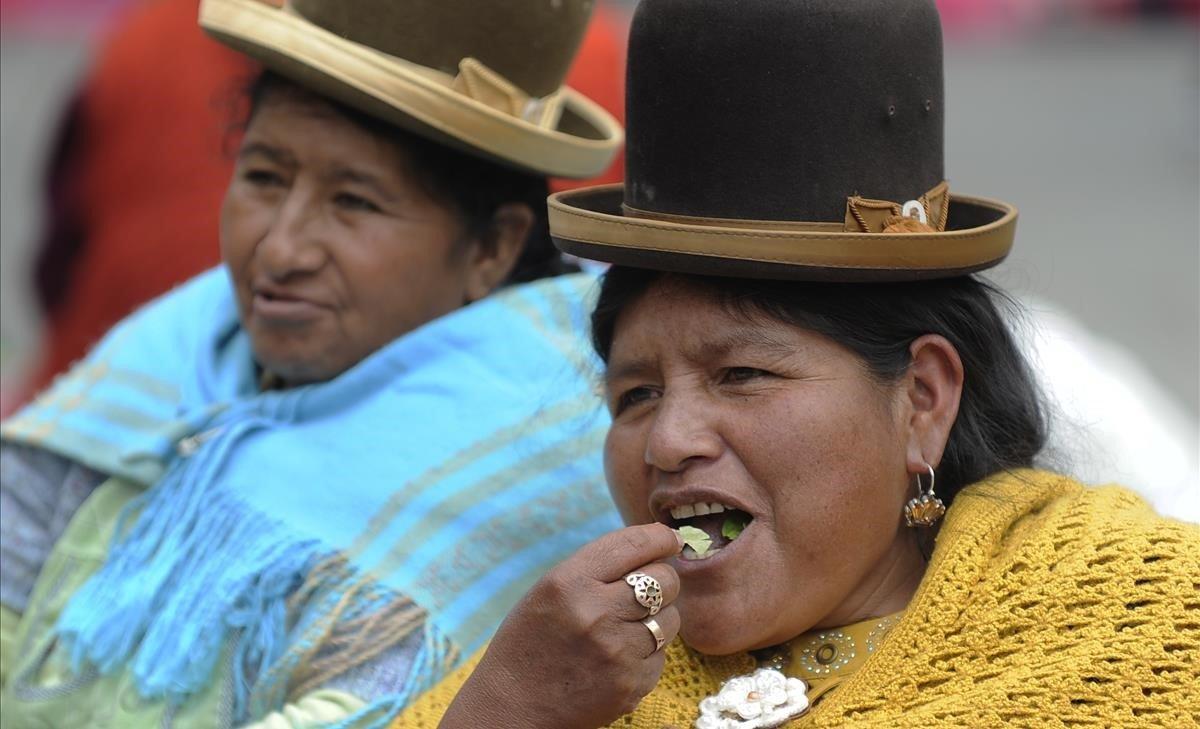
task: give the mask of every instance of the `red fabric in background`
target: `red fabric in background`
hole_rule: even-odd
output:
[[[217,230],[220,203],[232,166],[224,145],[233,116],[231,108],[238,84],[245,84],[253,68],[249,62],[203,35],[197,26],[198,4],[193,0],[164,0],[140,5],[118,24],[102,46],[66,118],[49,175],[50,215],[37,266],[37,290],[47,317],[42,360],[30,383],[34,393],[81,356],[115,323],[144,302],[219,261]]]
[[[25,391],[34,394],[83,355],[109,328],[140,305],[219,261],[218,226],[220,203],[232,169],[234,105],[253,68],[246,59],[205,36],[197,25],[197,0],[160,0],[140,5],[114,27],[65,119],[48,177],[50,217],[37,268],[37,291],[47,318],[42,357]],[[625,21],[611,9],[599,6],[567,83],[604,106],[623,121]],[[623,155],[597,181],[552,181],[553,189],[623,179]]]
[[[596,9],[575,61],[566,79],[566,84],[579,91],[613,114],[623,125],[625,120],[624,111],[624,95],[626,44],[628,33],[628,19],[601,2]],[[624,144],[608,170],[591,180],[551,180],[551,189],[556,192],[577,187],[623,181],[624,175]]]

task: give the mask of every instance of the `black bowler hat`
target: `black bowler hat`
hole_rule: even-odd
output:
[[[943,173],[943,93],[941,28],[934,0],[643,0],[635,13],[628,47],[626,183],[558,193],[549,199],[551,232],[561,250],[583,257],[625,265],[681,272],[783,279],[836,280],[912,280],[959,275],[996,265],[1011,249],[1017,213],[1008,203],[951,193]]]

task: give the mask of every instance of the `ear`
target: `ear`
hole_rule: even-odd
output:
[[[941,459],[952,427],[956,419],[962,393],[964,374],[961,360],[954,346],[942,336],[930,334],[918,338],[910,346],[911,363],[904,379],[909,418],[906,458],[909,473],[920,474],[926,471],[926,464],[936,467]]]
[[[518,260],[535,220],[534,213],[527,204],[511,202],[499,206],[481,239],[474,242],[470,249],[467,267],[464,293],[468,302],[482,299],[503,283]]]

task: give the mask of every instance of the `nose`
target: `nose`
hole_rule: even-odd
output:
[[[255,253],[260,265],[260,270],[274,280],[283,280],[295,275],[315,272],[323,266],[326,260],[326,252],[322,239],[319,201],[294,186],[275,210],[268,229],[256,248]]]
[[[691,464],[715,459],[722,453],[723,441],[712,424],[712,417],[702,398],[692,393],[681,392],[673,394],[668,392],[661,397],[655,411],[647,439],[644,457],[647,464],[663,472],[680,472]]]

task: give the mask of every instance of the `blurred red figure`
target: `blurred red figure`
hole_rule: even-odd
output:
[[[190,0],[147,3],[133,11],[101,47],[94,65],[66,114],[48,174],[48,219],[37,262],[36,290],[47,321],[40,364],[30,382],[30,394],[44,387],[53,377],[83,355],[106,330],[139,305],[218,261],[217,229],[220,201],[231,170],[231,158],[222,148],[233,110],[218,107],[220,98],[231,99],[237,83],[251,72],[246,61],[201,34],[196,23],[198,5]]]
[[[36,290],[47,321],[40,360],[24,391],[30,397],[82,356],[113,325],[143,303],[219,262],[218,222],[221,199],[232,172],[238,111],[233,104],[254,70],[245,59],[205,36],[197,26],[197,0],[161,0],[138,5],[107,39],[66,116],[48,174],[49,220],[37,261]],[[607,6],[598,6],[567,83],[601,104],[623,122],[625,20]],[[624,157],[619,155],[606,173],[592,181],[571,181],[576,185],[621,181]],[[553,190],[567,189],[567,181],[552,181]]]

